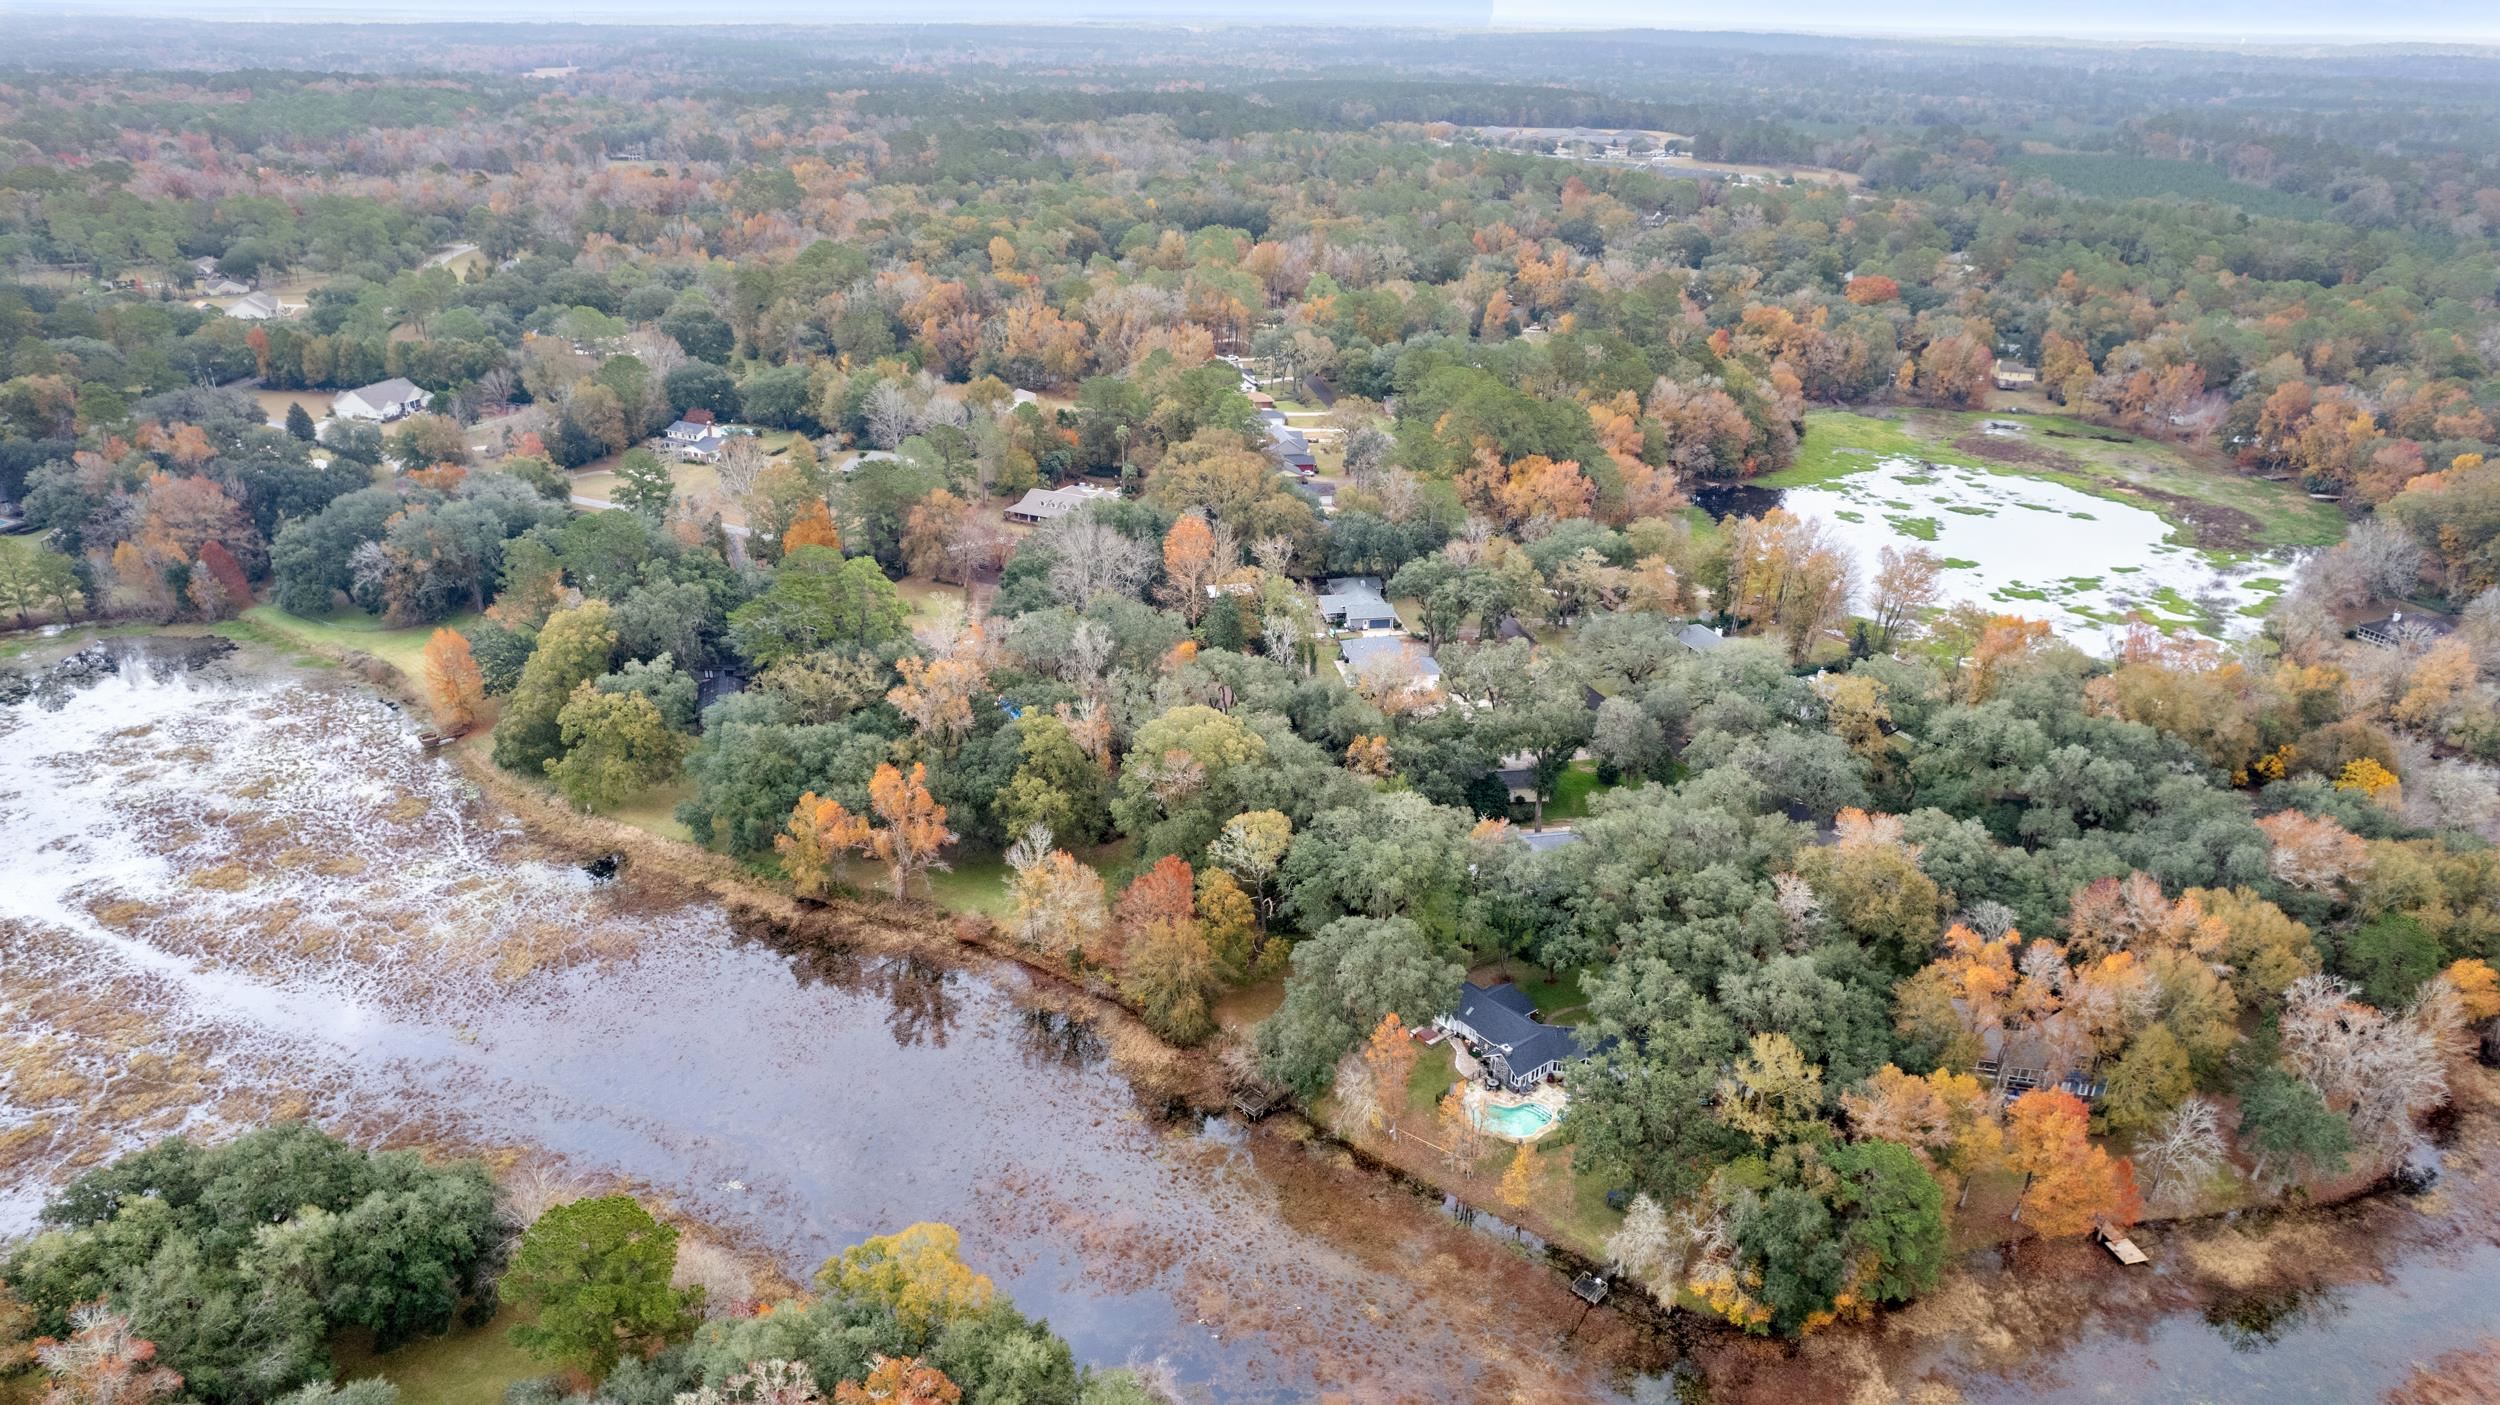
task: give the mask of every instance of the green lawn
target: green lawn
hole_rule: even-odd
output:
[[[695,788],[693,782],[681,774],[678,779],[650,789],[630,803],[608,811],[609,817],[623,822],[661,838],[677,842],[693,843],[693,835],[686,825],[675,817],[675,808],[680,802],[692,798]]]
[[[400,1405],[498,1405],[510,1384],[548,1374],[548,1368],[509,1342],[508,1331],[520,1318],[515,1308],[507,1307],[491,1322],[480,1328],[456,1327],[444,1336],[419,1340],[377,1357],[362,1343],[344,1342],[334,1351],[342,1381],[382,1376],[398,1385]]]
[[[1599,780],[1595,761],[1586,760],[1572,761],[1556,782],[1554,794],[1544,807],[1544,818],[1549,822],[1583,819],[1588,815],[1592,796],[1611,788]]]
[[[945,854],[952,868],[928,873],[930,900],[950,910],[1001,918],[1009,913],[1013,905],[1008,885],[1011,871],[1000,852],[984,847],[966,846]],[[1071,846],[1073,854],[1101,874],[1107,895],[1115,897],[1130,877],[1134,842],[1124,839],[1098,846]],[[875,865],[860,865],[861,883],[874,886],[883,870]]]
[[[931,900],[951,910],[1001,918],[1013,908],[1008,885],[1012,873],[1001,854],[988,849],[949,855],[951,869],[944,871],[931,871],[929,875]]]
[[[1797,460],[1790,468],[1757,480],[1765,487],[1812,487],[1868,468],[1879,457],[1906,457],[2000,473],[2035,476],[2094,496],[2154,511],[2194,543],[2193,511],[2178,499],[2246,515],[2254,523],[2248,545],[2263,548],[2322,546],[2340,540],[2347,524],[2335,504],[2312,500],[2296,486],[2197,465],[2174,447],[2060,415],[1970,411],[1916,411],[1881,417],[1831,409],[1811,411]],[[1952,442],[1983,420],[2015,420],[2030,430],[2018,443],[2068,457],[2079,465],[2072,470],[1999,462],[1960,449]]]
[[[1407,1104],[1409,1112],[1429,1117],[1460,1078],[1446,1039],[1441,1045],[1423,1047],[1409,1078],[1407,1093]]]
[[[1517,985],[1529,996],[1540,1016],[1551,1022],[1570,1023],[1575,1021],[1555,1018],[1584,1009],[1587,999],[1581,983],[1582,971],[1564,971],[1557,977],[1549,979],[1543,967],[1521,958],[1508,958],[1471,972],[1471,979],[1505,978]]]
[[[388,628],[377,618],[349,612],[320,619],[308,619],[285,612],[274,605],[258,605],[244,611],[236,623],[245,627],[220,626],[223,633],[261,638],[269,642],[284,642],[317,650],[352,650],[374,655],[413,679],[418,676],[422,649],[437,627],[463,630],[479,621],[477,614],[464,614],[438,625]]]

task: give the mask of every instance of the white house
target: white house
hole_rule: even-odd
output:
[[[275,294],[265,291],[255,291],[244,294],[225,309],[225,315],[237,319],[254,321],[285,318],[290,313]]]
[[[392,379],[341,392],[333,400],[332,412],[336,417],[379,423],[387,423],[422,410],[430,403],[431,395],[403,377]]]

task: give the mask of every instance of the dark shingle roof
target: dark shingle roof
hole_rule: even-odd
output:
[[[1511,1069],[1525,1074],[1551,1062],[1573,1059],[1581,1054],[1580,1042],[1568,1027],[1541,1024],[1530,1018],[1535,1007],[1525,991],[1515,984],[1505,983],[1482,987],[1464,982],[1455,1017],[1489,1043],[1507,1048],[1505,1059]]]

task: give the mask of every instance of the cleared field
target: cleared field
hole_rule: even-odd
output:
[[[323,619],[305,619],[268,604],[244,610],[236,623],[271,640],[321,650],[352,650],[374,655],[414,680],[418,675],[423,647],[438,626],[460,631],[478,622],[475,614],[460,615],[437,626],[387,627],[377,618],[354,614],[342,614]]]
[[[302,391],[259,390],[251,392],[269,424],[283,426],[290,406],[300,404],[317,424],[329,414],[335,396],[333,392],[312,390]]]

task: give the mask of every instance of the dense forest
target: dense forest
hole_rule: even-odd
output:
[[[1510,1209],[1593,1201],[1604,1253],[1666,1304],[1789,1335],[1926,1290],[1989,1186],[2041,1237],[2355,1189],[2401,1162],[2500,1006],[2500,302],[2500,60],[2481,53],[2101,51],[1715,36],[971,30],[735,32],[698,44],[633,30],[411,28],[381,51],[309,25],[281,70],[262,30],[11,21],[0,122],[0,491],[32,531],[0,539],[0,607],[19,621],[358,617],[427,637],[419,681],[448,733],[490,728],[493,763],[590,811],[669,792],[690,838],[809,898],[924,898],[945,866],[1001,865],[997,937],[1360,1137],[1408,1114],[1412,1041],[1487,963],[1544,976],[1588,1038],[1556,1137],[1513,1153],[1427,1106],[1455,1184],[1490,1168]],[[1819,520],[1772,507],[1711,519],[1693,494],[1798,468],[1832,406],[1891,417],[2011,407],[2157,447],[2199,473],[2333,504],[2349,533],[2304,557],[2261,629],[2196,634],[2139,618],[2114,649],[2083,648],[2016,610],[1948,602],[1934,552],[1856,559]],[[51,1331],[91,1289],[144,1320],[161,1282],[72,1260],[108,1237],[85,1182],[16,1260]],[[629,1369],[633,1401],[726,1381],[773,1330],[720,1331]],[[405,380],[430,403],[377,424],[269,401]],[[969,1399],[1124,1399],[1061,1369],[1049,1395],[964,1386]],[[207,1377],[218,1400],[272,1399],[311,1377]],[[1254,1032],[1221,1027],[1228,993],[1282,984]],[[1340,600],[1369,580],[1397,628],[1349,629]],[[282,315],[238,318],[211,277],[270,291]],[[891,1349],[958,1360],[929,1329]],[[874,1315],[837,1291],[809,1313]]]

